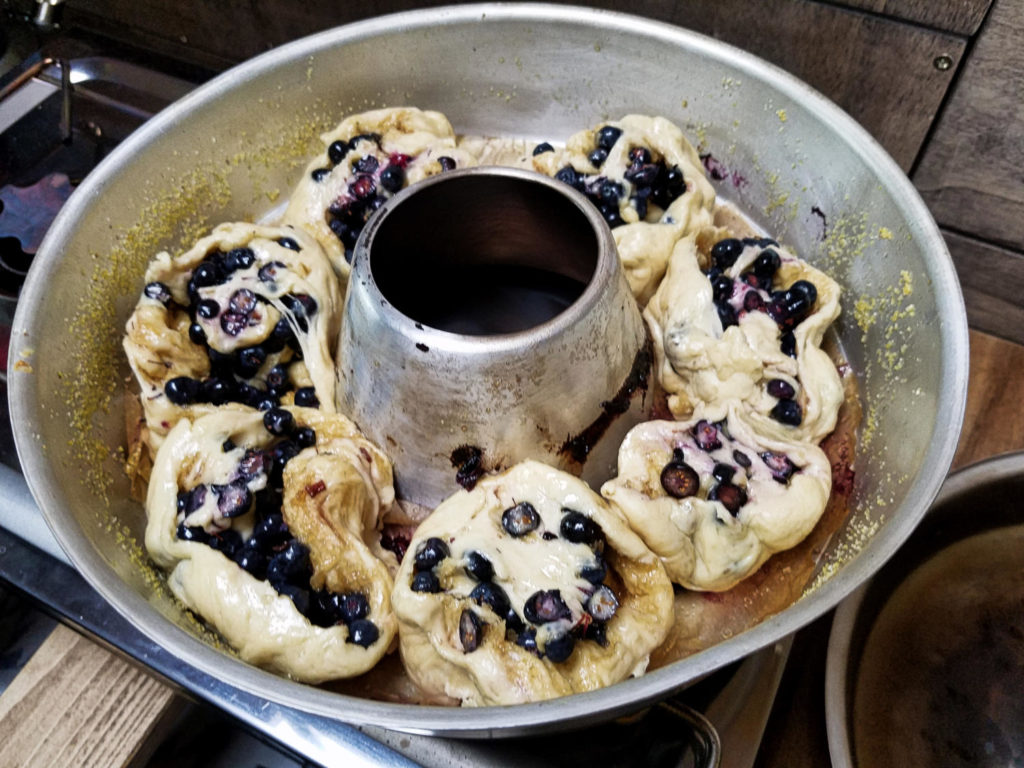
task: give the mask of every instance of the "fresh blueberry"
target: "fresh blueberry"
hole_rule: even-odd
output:
[[[736,312],[732,305],[724,301],[716,304],[717,311],[723,330],[738,324],[738,320]]]
[[[790,426],[799,426],[802,421],[802,408],[795,400],[789,399],[782,399],[773,407],[770,413],[772,418],[781,423]]]
[[[358,619],[351,622],[348,627],[349,635],[347,642],[352,643],[368,649],[379,637],[379,629],[373,622],[367,619]]]
[[[296,252],[301,251],[301,247],[295,239],[290,237],[280,237],[276,242],[283,247]]]
[[[241,477],[252,478],[265,471],[265,464],[266,456],[261,450],[253,448],[247,448],[243,457],[239,463],[238,472]]]
[[[217,406],[232,401],[235,393],[234,381],[217,376],[208,378],[202,382],[202,396],[203,400]]]
[[[253,495],[243,478],[224,486],[213,486],[214,493],[219,492],[217,506],[222,516],[226,518],[232,518],[240,516],[246,513],[253,507]]]
[[[571,166],[567,165],[559,170],[555,175],[556,179],[575,188],[582,186],[582,179],[580,174]]]
[[[738,465],[744,468],[749,468],[753,465],[751,459],[744,453],[737,449],[733,451],[732,456]]]
[[[448,156],[442,156],[438,158],[438,162],[442,171],[450,171],[456,169],[456,161],[452,158]]]
[[[600,526],[587,516],[575,510],[563,509],[564,515],[560,522],[559,530],[562,537],[571,542],[575,543],[592,544],[603,539],[603,533]]]
[[[698,492],[700,485],[699,474],[685,461],[673,459],[664,466],[660,476],[661,486],[669,496],[680,499],[692,496]]]
[[[617,205],[611,204],[601,204],[599,209],[603,217],[611,229],[620,226],[624,223]]]
[[[389,192],[394,193],[398,192],[403,186],[405,182],[405,171],[401,166],[392,164],[384,168],[380,175],[380,184],[382,188]]]
[[[761,277],[773,277],[781,265],[781,259],[778,253],[770,247],[761,252],[751,265],[750,269],[755,274]]]
[[[317,168],[312,171],[310,175],[314,182],[321,183],[330,173],[330,169],[326,168]]]
[[[261,580],[266,578],[266,571],[269,560],[266,554],[261,549],[254,545],[253,539],[250,538],[240,550],[236,553],[235,562],[246,571],[256,578]]]
[[[352,592],[334,596],[338,606],[338,610],[342,620],[348,624],[366,618],[369,613],[369,603],[367,597],[362,593],[356,592]]]
[[[256,374],[266,361],[267,353],[265,349],[260,346],[253,346],[242,350],[238,353],[236,370],[241,377],[246,379],[251,378]]]
[[[539,655],[536,639],[536,629],[533,627],[526,627],[520,631],[515,640],[516,644],[523,648],[529,652]]]
[[[286,366],[280,364],[271,368],[268,372],[265,380],[268,392],[279,395],[288,389],[290,381],[288,371]]]
[[[772,379],[767,384],[766,390],[769,395],[778,399],[792,399],[795,395],[795,388],[787,381],[780,379]]]
[[[554,151],[554,147],[550,143],[546,142],[542,142],[537,144],[532,152],[533,156],[537,156],[545,153]]]
[[[294,439],[297,445],[301,448],[307,448],[316,445],[316,434],[314,429],[310,427],[300,427],[294,431]]]
[[[500,586],[490,582],[480,582],[471,592],[469,596],[472,600],[481,605],[485,605],[489,607],[500,617],[505,617],[511,609],[511,603],[506,593]]]
[[[624,192],[622,185],[612,180],[606,179],[600,183],[598,190],[598,196],[601,201],[605,203],[612,204],[617,206]]]
[[[374,155],[365,155],[358,160],[352,165],[355,172],[363,174],[372,174],[379,168],[379,161]]]
[[[295,391],[294,398],[295,405],[302,407],[318,408],[320,404],[313,386],[299,388]]]
[[[735,467],[725,463],[717,462],[712,469],[712,476],[720,482],[724,483],[731,482],[735,474]]]
[[[602,166],[607,159],[608,151],[605,149],[600,147],[591,151],[588,156],[588,160],[594,167],[599,168]]]
[[[483,638],[485,625],[476,615],[473,610],[467,608],[462,611],[459,622],[459,634],[460,640],[464,653],[469,653],[475,651],[478,647]]]
[[[717,274],[711,281],[713,300],[717,302],[725,301],[732,297],[735,289],[735,283],[731,278],[724,274]]]
[[[414,569],[417,571],[427,571],[431,570],[442,561],[450,556],[450,551],[447,544],[441,539],[437,537],[430,537],[418,546],[415,554],[414,563]]]
[[[255,542],[255,546],[264,551],[268,551],[277,547],[284,543],[290,538],[291,534],[280,513],[276,512],[267,516],[256,525],[250,538],[250,542]]]
[[[560,632],[549,637],[545,645],[543,653],[546,658],[552,662],[557,663],[563,662],[569,658],[574,650],[575,642],[574,638],[569,634],[565,632]]]
[[[295,429],[295,420],[293,415],[288,411],[282,408],[275,408],[264,413],[263,420],[264,425],[268,432],[276,436],[284,436],[289,434]]]
[[[480,582],[488,582],[492,580],[494,575],[493,565],[489,559],[481,553],[476,551],[472,551],[466,554],[465,570],[468,575]]]
[[[717,425],[706,420],[699,420],[692,430],[692,434],[698,447],[707,452],[721,448],[722,443],[719,438],[719,431]]]
[[[224,269],[230,273],[242,269],[247,269],[255,263],[256,256],[254,251],[250,248],[246,247],[241,247],[230,250],[225,256],[223,262]]]
[[[727,238],[716,243],[711,250],[711,255],[714,266],[722,270],[728,269],[734,264],[742,252],[744,247],[740,240],[733,238]]]
[[[748,291],[744,296],[743,308],[748,312],[764,311],[766,305],[764,300],[760,294],[756,291]]]
[[[582,567],[580,571],[580,577],[592,584],[597,585],[602,584],[607,574],[607,566],[603,559],[600,555],[596,555],[593,564]]]
[[[593,641],[602,647],[607,647],[607,628],[605,624],[600,622],[591,622],[584,631],[584,639]]]
[[[780,350],[786,355],[793,358],[797,358],[797,353],[795,336],[791,331],[781,335],[780,340]]]
[[[249,324],[249,316],[233,312],[225,312],[220,317],[220,324],[223,331],[228,335],[232,337],[238,336]]]
[[[309,555],[309,548],[293,537],[282,550],[271,558],[267,568],[267,579],[276,588],[281,584],[289,583],[298,584],[305,582],[304,586],[308,587],[308,577],[310,568]]]
[[[624,173],[624,177],[633,184],[640,187],[649,187],[655,183],[660,172],[659,166],[651,163],[644,165],[634,165]]]
[[[505,510],[502,515],[502,524],[505,530],[513,537],[522,537],[535,530],[540,524],[540,517],[533,504],[523,501]]]
[[[560,590],[537,591],[527,599],[524,605],[524,616],[527,621],[533,624],[538,625],[558,620],[571,618],[571,611],[560,595]]]
[[[228,308],[232,312],[243,315],[250,315],[255,309],[257,305],[257,298],[255,293],[248,289],[239,289],[233,293],[229,300]]]
[[[310,590],[298,585],[286,583],[279,584],[272,584],[280,595],[290,598],[293,603],[297,611],[301,614],[306,615],[310,609]]]
[[[359,201],[365,200],[375,195],[377,189],[376,184],[370,176],[360,175],[349,185],[349,193]]]
[[[622,134],[622,129],[608,125],[607,124],[598,130],[595,138],[596,146],[607,150],[611,149]]]
[[[237,446],[234,441],[229,438],[222,443],[221,449],[223,453],[228,453],[235,449]]]
[[[268,470],[268,483],[273,488],[281,488],[283,481],[283,472],[288,462],[300,452],[300,448],[295,443],[290,440],[283,440],[275,445],[271,451],[271,459]]]
[[[787,484],[790,478],[798,469],[796,465],[785,455],[768,451],[760,453],[760,457],[771,472],[773,479],[780,483]]]
[[[602,585],[595,590],[587,601],[586,608],[587,612],[595,619],[602,622],[607,622],[614,616],[619,606],[618,601],[613,591],[606,586]]]
[[[207,542],[208,546],[223,553],[228,558],[234,560],[238,552],[243,546],[241,535],[234,529],[228,528],[228,529],[214,533]]]
[[[211,368],[210,376],[226,376],[230,377],[236,366],[236,360],[234,355],[230,353],[222,353],[210,347],[207,351],[207,353]]]
[[[164,390],[165,394],[170,402],[176,405],[185,406],[195,403],[200,398],[201,392],[201,384],[199,380],[190,377],[183,376],[176,377],[165,383]]]
[[[202,526],[187,527],[183,522],[178,525],[176,532],[177,538],[186,541],[193,541],[199,543],[206,543],[210,537]]]
[[[437,593],[441,592],[441,587],[437,576],[431,571],[420,571],[413,576],[410,587],[412,591],[426,593]]]
[[[190,283],[194,288],[208,287],[221,284],[224,280],[224,276],[220,268],[214,263],[210,261],[202,261],[196,268],[191,276]]]
[[[746,492],[737,485],[727,482],[721,482],[710,491],[708,496],[709,500],[718,500],[731,514],[736,515],[742,506],[746,504],[748,500]]]
[[[335,165],[341,162],[351,148],[348,143],[342,140],[336,140],[329,145],[327,152],[330,162]]]
[[[169,288],[164,283],[158,282],[151,282],[145,286],[143,293],[148,298],[158,301],[166,306],[171,301],[172,297]]]
[[[276,281],[279,275],[279,272],[287,270],[287,266],[283,263],[279,261],[274,261],[263,265],[257,272],[257,276],[260,281],[266,283],[272,283]]]
[[[189,326],[188,333],[189,338],[195,345],[206,346],[207,339],[205,331],[201,325],[197,323],[193,323]]]

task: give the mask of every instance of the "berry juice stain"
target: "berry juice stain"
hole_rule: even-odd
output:
[[[406,315],[421,323],[443,331],[474,336],[497,335],[525,331],[551,320],[570,306],[584,292],[586,285],[580,281],[554,272],[521,265],[482,264],[447,268],[418,274],[414,282],[417,290],[404,292],[404,300],[394,300],[395,306]]]

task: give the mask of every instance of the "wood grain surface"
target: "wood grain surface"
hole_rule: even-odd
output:
[[[592,6],[663,20],[724,40],[777,64],[829,96],[869,130],[906,171],[914,162],[967,46],[966,38],[810,0],[681,0],[592,0]],[[344,4],[322,0],[297,3],[286,0],[225,0],[215,3],[198,0],[81,0],[68,4],[66,12],[77,24],[207,66],[219,69],[311,32],[382,14],[437,4],[412,0],[382,0]],[[940,55],[952,56],[952,69],[938,71],[932,62]]]
[[[184,705],[168,687],[71,630],[59,625],[20,671],[0,698],[0,768],[62,768],[66,767],[113,768],[143,764]]]
[[[946,230],[943,234],[951,253],[962,288],[967,309],[968,320],[971,327],[1024,345],[1024,252],[1007,249],[967,236]]]
[[[937,29],[968,36],[973,35],[978,29],[993,0],[944,0],[940,2],[933,0],[839,0],[841,4],[914,22]]]
[[[1024,110],[1024,0],[995,0],[970,56],[938,121],[934,132],[913,175],[913,181],[941,225],[1013,248],[1024,247]]]

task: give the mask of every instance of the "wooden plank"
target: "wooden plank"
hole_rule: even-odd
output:
[[[592,5],[664,20],[722,39],[772,61],[823,92],[849,112],[875,136],[906,171],[914,162],[966,48],[966,39],[810,0],[688,0],[679,3],[668,0],[596,0]],[[413,0],[377,0],[373,2],[341,4],[319,0],[296,3],[286,0],[222,0],[216,3],[194,0],[81,0],[67,5],[66,13],[79,24],[206,65],[237,62],[296,37],[358,19],[424,5]],[[952,57],[952,68],[938,71],[932,62],[943,54]]]
[[[943,234],[951,253],[964,295],[969,323],[971,327],[1024,345],[1024,253],[1004,248],[944,229]]]
[[[1024,138],[1024,23],[1024,0],[996,0],[914,175],[913,180],[939,222],[1010,247],[1020,247],[1024,240]]]
[[[67,628],[58,626],[25,665],[0,697],[0,765],[4,768],[51,768],[55,766],[88,766],[92,768],[121,768],[147,758],[184,705],[168,687]]]
[[[977,32],[993,0],[946,0],[940,3],[933,0],[839,0],[840,4],[917,23],[956,34],[970,36]]]

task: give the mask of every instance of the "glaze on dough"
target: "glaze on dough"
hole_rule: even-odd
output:
[[[618,476],[604,485],[600,493],[628,519],[630,525],[662,560],[673,582],[694,590],[725,591],[756,571],[773,553],[794,547],[810,532],[822,514],[831,490],[831,466],[825,454],[813,444],[782,441],[756,433],[748,421],[731,407],[716,413],[709,413],[684,421],[651,421],[631,429],[619,450]],[[683,498],[671,497],[661,479],[666,466],[673,461],[683,461],[699,475],[699,490]],[[742,491],[746,501],[731,512],[721,500],[714,500],[716,464],[732,468],[732,483]],[[706,449],[698,445],[698,435]]]
[[[400,651],[410,676],[424,689],[460,699],[465,705],[498,705],[535,701],[603,687],[644,671],[650,652],[662,642],[671,624],[672,588],[660,563],[614,510],[610,509],[582,480],[537,462],[526,461],[501,474],[483,477],[472,491],[460,491],[441,504],[419,528],[398,573],[392,602],[399,621]],[[568,659],[557,663],[538,656],[506,636],[507,622],[488,607],[467,599],[474,583],[464,572],[467,553],[482,552],[494,564],[494,582],[506,590],[513,608],[521,618],[526,599],[538,590],[559,589],[572,615],[553,631],[561,632],[577,625],[584,614],[582,602],[595,586],[579,576],[581,568],[594,562],[594,552],[588,545],[557,538],[564,508],[576,510],[600,525],[606,541],[604,553],[620,606],[607,625],[607,646],[580,638]],[[447,542],[451,555],[436,567],[442,593],[415,592],[411,588],[416,548],[432,536]],[[520,539],[511,537],[501,525],[504,510],[528,500],[540,515],[540,527]],[[460,642],[459,625],[463,610],[472,610],[485,626],[479,647],[467,653]],[[537,633],[537,645],[543,650],[545,624]]]
[[[303,450],[285,465],[283,517],[293,535],[309,547],[313,571],[310,587],[334,592],[359,591],[366,595],[370,608],[368,617],[378,627],[380,637],[366,648],[352,642],[346,624],[324,627],[313,625],[287,596],[281,594],[267,581],[256,578],[209,544],[178,538],[178,524],[199,525],[214,533],[233,528],[243,539],[250,535],[256,523],[254,510],[232,519],[217,518],[216,505],[204,505],[186,518],[177,509],[178,492],[239,480],[239,465],[248,450],[268,448],[276,439],[264,427],[263,414],[235,404],[195,420],[181,419],[158,450],[148,489],[146,547],[153,560],[170,572],[168,583],[176,596],[217,630],[245,661],[306,682],[317,683],[357,675],[369,669],[387,652],[397,628],[390,606],[391,579],[387,563],[377,557],[380,519],[394,500],[390,462],[344,417],[303,408],[288,408],[298,423],[316,430],[316,444]],[[261,472],[249,483],[251,490],[262,490],[267,481]]]

